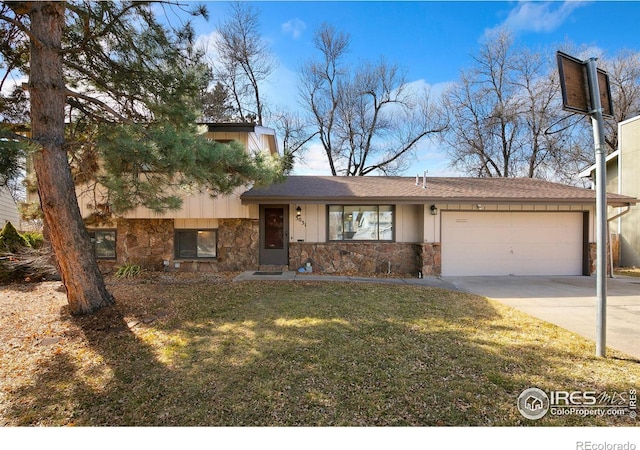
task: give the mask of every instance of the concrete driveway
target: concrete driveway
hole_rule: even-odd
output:
[[[530,277],[509,276],[505,277],[443,277],[443,279],[461,290],[490,298],[517,309],[535,317],[572,331],[593,341],[595,354],[596,320],[597,309],[596,278],[576,276],[558,277]],[[606,345],[640,360],[640,278],[626,277],[607,278]]]

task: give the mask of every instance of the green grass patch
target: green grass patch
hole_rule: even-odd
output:
[[[120,316],[110,317],[110,329],[100,329],[100,318],[73,319],[62,314],[71,331],[78,330],[79,336],[38,359],[29,379],[5,389],[2,402],[7,425],[21,425],[222,426],[560,426],[636,425],[631,418],[563,416],[531,421],[522,417],[515,406],[519,394],[528,387],[555,390],[627,391],[638,386],[638,361],[611,350],[607,359],[594,358],[594,344],[574,334],[479,296],[431,288],[375,284],[294,282],[227,282],[208,284],[113,286]],[[139,319],[155,313],[153,322]]]

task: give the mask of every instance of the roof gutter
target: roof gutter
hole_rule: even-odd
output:
[[[617,214],[610,218],[607,218],[607,235],[610,240],[609,223],[627,214],[631,211],[631,206],[627,205],[625,210]],[[610,268],[609,275],[610,273],[610,278],[614,278],[613,252],[613,249],[611,245],[608,245],[609,260]]]
[[[595,199],[573,198],[552,198],[540,199],[506,198],[468,197],[357,197],[331,197],[277,196],[241,196],[242,204],[275,204],[290,203],[323,204],[343,203],[347,202],[351,204],[369,204],[374,203],[414,204],[439,203],[486,204],[583,204],[587,205],[594,204]],[[629,207],[638,203],[638,199],[632,198],[622,200],[609,198],[607,204],[612,207]]]
[[[631,211],[631,205],[626,205],[626,209],[623,211],[610,218],[607,219],[607,222],[611,222],[625,215]]]

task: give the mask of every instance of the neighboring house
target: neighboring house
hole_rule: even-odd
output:
[[[91,229],[96,255],[105,265],[133,262],[157,269],[198,271],[296,270],[309,264],[314,273],[391,273],[434,275],[588,275],[594,271],[595,239],[595,191],[533,179],[473,178],[341,177],[289,176],[284,182],[262,188],[238,189],[233,195],[212,198],[205,193],[185,196],[183,206],[179,211],[158,215],[141,207],[103,227]],[[249,151],[266,149],[274,154],[277,150],[274,130],[249,124],[209,124],[209,138],[220,141],[239,140]],[[626,207],[637,203],[635,198],[610,194],[609,205],[615,207]],[[86,206],[91,200],[80,197],[78,202],[85,217],[92,212]]]
[[[606,183],[608,192],[635,197],[640,197],[640,115],[619,123],[618,128],[618,149],[606,157]],[[609,226],[611,234],[620,234],[620,246],[619,265],[627,267],[640,267],[640,208],[634,204],[619,209],[610,214]],[[597,183],[594,165],[580,173],[581,177],[590,178],[593,184]]]
[[[6,187],[0,187],[0,229],[2,229],[7,222],[11,222],[16,229],[21,229],[21,220],[17,205],[15,201]]]

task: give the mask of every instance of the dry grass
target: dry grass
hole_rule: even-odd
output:
[[[617,268],[614,270],[614,274],[617,275],[629,276],[634,277],[640,277],[640,268],[632,267],[620,267],[622,268]]]
[[[532,425],[553,426],[636,425],[631,418],[546,417],[538,421],[525,420],[516,409],[516,399],[524,389],[535,386],[548,390],[587,390],[619,392],[638,386],[638,362],[612,350],[606,360],[593,357],[593,344],[574,334],[478,296],[429,288],[375,284],[299,282],[232,282],[227,278],[169,278],[157,274],[135,281],[111,281],[109,286],[118,301],[117,306],[92,317],[74,318],[69,315],[59,283],[13,285],[0,288],[0,426],[32,425],[243,426],[303,426],[439,426]]]

